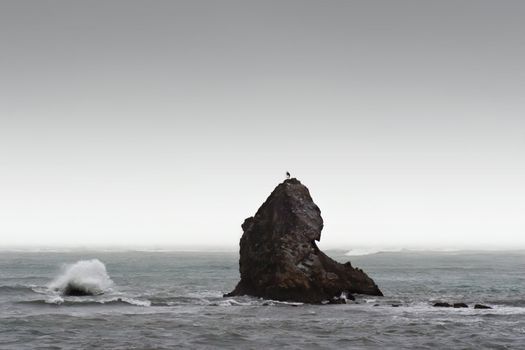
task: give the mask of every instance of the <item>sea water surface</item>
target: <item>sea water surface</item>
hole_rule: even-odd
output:
[[[223,293],[231,291],[238,281],[238,252],[149,252],[127,251],[117,252],[85,251],[81,252],[0,252],[0,349],[140,349],[211,348],[358,349],[395,349],[406,348],[429,349],[525,349],[525,252],[386,252],[360,256],[346,256],[344,251],[327,251],[329,255],[342,262],[351,260],[353,265],[364,269],[379,285],[386,297],[357,296],[356,303],[341,305],[309,305],[268,301],[248,297],[222,298]],[[103,295],[64,297],[59,292],[70,280]],[[438,308],[431,306],[436,301],[469,303],[469,309]],[[478,310],[471,308],[475,302],[490,305],[494,309]]]

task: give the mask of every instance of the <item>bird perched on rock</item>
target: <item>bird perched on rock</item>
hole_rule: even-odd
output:
[[[287,170],[286,175],[286,179],[290,179],[291,176],[289,172]]]

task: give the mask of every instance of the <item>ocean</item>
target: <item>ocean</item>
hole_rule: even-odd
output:
[[[383,252],[359,256],[347,256],[344,251],[325,251],[328,255],[342,262],[349,260],[369,274],[384,293],[384,297],[357,296],[356,302],[342,305],[310,305],[269,301],[248,297],[222,298],[223,293],[230,292],[239,280],[237,252],[145,252],[134,251],[18,252],[0,252],[0,349],[214,349],[218,348],[261,349],[519,349],[525,348],[525,252],[415,252],[411,251]],[[61,296],[59,291],[67,281],[75,281],[88,289],[104,293],[96,296]],[[431,306],[438,301],[467,303],[469,308],[439,308]],[[475,302],[491,306],[488,310],[472,309]]]

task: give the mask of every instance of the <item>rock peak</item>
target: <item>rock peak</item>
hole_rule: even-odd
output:
[[[240,242],[240,258],[239,262],[241,279],[236,288],[227,296],[248,295],[278,300],[286,300],[317,303],[345,294],[358,293],[376,295],[382,295],[375,283],[361,270],[353,268],[350,263],[341,264],[331,259],[319,250],[315,242],[320,240],[323,221],[319,207],[313,202],[308,188],[295,178],[285,180],[275,188],[253,217],[247,218],[242,225],[243,233]]]
[[[296,178],[292,178],[284,180],[283,184],[287,184],[302,185],[300,181]]]

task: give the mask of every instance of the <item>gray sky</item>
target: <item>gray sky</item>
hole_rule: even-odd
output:
[[[525,247],[525,1],[195,1],[0,1],[0,247],[16,244],[44,245],[204,245],[237,246],[243,220],[254,213],[288,170],[308,186],[325,219],[321,247]]]

